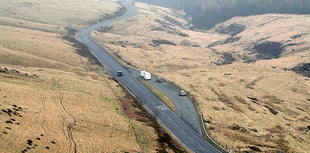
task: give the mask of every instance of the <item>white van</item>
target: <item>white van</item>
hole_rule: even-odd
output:
[[[140,77],[144,78],[146,80],[151,80],[151,73],[150,73],[146,71],[140,71]]]

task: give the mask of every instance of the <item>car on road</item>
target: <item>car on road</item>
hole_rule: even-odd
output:
[[[186,96],[188,94],[184,91],[183,90],[179,91],[179,96]]]
[[[164,78],[159,76],[159,77],[156,78],[156,82],[161,83],[165,82],[165,79]]]
[[[123,77],[123,72],[122,71],[118,71],[117,74],[117,76],[121,77],[122,75]]]

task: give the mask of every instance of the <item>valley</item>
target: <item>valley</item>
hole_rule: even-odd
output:
[[[0,152],[6,153],[15,152],[139,152],[143,151],[148,152],[164,151],[173,152],[171,148],[166,145],[165,134],[160,127],[151,120],[142,109],[133,104],[134,99],[107,74],[104,67],[99,64],[84,46],[73,39],[76,31],[91,24],[112,18],[124,12],[120,5],[111,2],[94,0],[88,1],[81,0],[75,1],[48,1],[42,0],[9,1],[5,0],[0,2],[0,101],[0,119],[1,123],[0,130]],[[132,108],[130,115],[123,110],[122,101],[131,101],[125,108]],[[173,147],[172,142],[168,144]]]
[[[305,153],[310,150],[309,119],[310,103],[310,50],[310,15],[276,14],[267,14],[233,18],[218,24],[207,30],[190,28],[191,20],[184,12],[147,4],[136,2],[134,4],[139,13],[133,17],[100,28],[91,32],[91,36],[121,64],[137,70],[146,70],[157,76],[162,76],[168,81],[185,90],[197,106],[197,110],[203,114],[206,127],[214,139],[232,152],[292,152]],[[185,152],[136,102],[134,98],[109,75],[109,70],[104,66],[91,54],[86,46],[74,39],[77,31],[90,25],[116,17],[126,12],[122,5],[103,0],[70,0],[66,1],[28,0],[2,0],[0,4],[0,119],[0,152]]]
[[[147,70],[172,82],[189,92],[191,97],[197,102],[199,111],[203,113],[205,118],[205,124],[215,139],[223,145],[230,146],[231,150],[274,152],[278,151],[293,152],[307,152],[309,144],[309,135],[307,127],[309,120],[309,107],[310,85],[308,77],[298,74],[293,71],[295,67],[303,63],[307,64],[310,60],[309,51],[309,15],[268,14],[245,17],[237,17],[217,25],[212,29],[204,31],[193,31],[186,28],[188,21],[183,18],[184,13],[169,9],[140,3],[134,3],[139,10],[139,15],[118,24],[112,24],[105,30],[92,32],[91,36],[123,64],[133,68]]]

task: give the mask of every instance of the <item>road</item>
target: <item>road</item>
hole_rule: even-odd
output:
[[[187,96],[179,96],[179,90],[181,89],[171,83],[167,82],[160,83],[156,82],[156,78],[152,76],[152,79],[147,81],[147,83],[151,85],[160,91],[168,97],[174,104],[176,108],[175,113],[184,121],[201,135],[202,135],[200,120],[199,115],[191,99]],[[137,78],[140,78],[139,74],[140,74],[138,70],[131,69],[131,74]]]
[[[178,115],[173,112],[161,101],[150,91],[140,82],[126,70],[126,68],[121,65],[97,44],[89,38],[89,33],[93,30],[102,26],[108,25],[118,21],[126,19],[135,15],[138,11],[129,3],[121,3],[127,8],[127,12],[123,15],[110,20],[99,23],[83,29],[79,31],[76,35],[77,40],[84,44],[88,46],[93,55],[104,65],[107,72],[117,80],[123,85],[140,100],[142,104],[170,134],[178,140],[182,144],[188,149],[196,153],[218,153],[219,151],[209,144],[193,129],[181,119]],[[117,71],[123,71],[124,76],[120,77],[117,76]]]

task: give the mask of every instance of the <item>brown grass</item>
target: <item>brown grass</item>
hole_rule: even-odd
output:
[[[81,70],[79,66],[84,64],[87,60],[80,57],[76,56],[76,52],[74,48],[70,44],[66,43],[61,39],[59,39],[60,35],[38,31],[21,28],[6,26],[1,26],[0,34],[7,37],[0,37],[1,59],[1,63],[34,67],[48,68],[52,68],[70,71],[73,71],[74,69]]]
[[[66,26],[76,28],[80,28],[92,22],[96,21],[103,15],[110,13],[120,7],[117,4],[106,1],[101,1],[91,0],[87,1],[81,0],[52,1],[46,0],[27,0],[23,1],[15,0],[2,0],[0,3],[0,13],[2,17],[7,17],[42,23],[53,25]]]
[[[65,129],[71,129],[73,139],[77,146],[77,150],[83,152],[89,152],[106,151],[111,152],[115,150],[119,152],[121,151],[140,150],[128,121],[118,110],[120,110],[116,97],[106,84],[116,84],[105,79],[101,81],[83,77],[74,74],[61,71],[44,69],[42,72],[35,68],[19,68],[20,71],[37,74],[42,82],[35,82],[18,78],[9,78],[4,74],[1,75],[1,109],[12,108],[12,104],[26,109],[22,114],[23,117],[9,116],[5,114],[0,114],[1,121],[5,121],[9,119],[15,119],[20,125],[2,124],[1,129],[9,134],[4,135],[1,144],[1,152],[11,152],[20,151],[28,147],[26,140],[31,139],[38,146],[32,150],[39,152],[43,152],[46,150],[45,146],[49,146],[51,151],[58,152],[69,151],[72,141],[68,138],[70,134]],[[63,96],[62,107],[60,101],[61,99],[60,92]],[[57,142],[57,145],[51,144],[51,140]],[[13,130],[5,130],[4,127],[9,127]],[[41,140],[37,140],[38,136]]]
[[[1,25],[11,26],[16,27],[20,27],[28,29],[36,30],[41,31],[55,33],[61,34],[65,34],[66,33],[66,29],[64,27],[55,25],[51,25],[47,24],[34,22],[28,21],[21,19],[12,18],[6,17],[0,17]]]
[[[120,7],[113,3],[105,1],[48,1],[44,0],[8,1],[0,1],[0,67],[10,70],[10,72],[0,72],[0,119],[1,123],[0,128],[0,152],[61,152],[154,152],[157,148],[157,136],[154,128],[143,122],[129,119],[122,111],[118,98],[125,96],[124,92],[117,84],[104,74],[103,68],[92,64],[85,58],[77,54],[71,43],[61,39],[67,32],[64,27],[81,28],[92,22],[96,21],[102,16],[115,10]],[[142,141],[138,141],[137,135],[146,137],[142,139],[145,146],[141,145]]]
[[[309,15],[283,15],[271,14],[249,17],[237,17],[223,24],[240,23],[246,25],[246,30],[238,35],[242,39],[233,43],[217,45],[211,49],[205,47],[216,42],[221,42],[231,36],[217,34],[212,30],[204,32],[191,31],[183,28],[170,25],[173,29],[177,29],[189,35],[189,38],[169,33],[165,30],[159,31],[151,30],[157,27],[163,27],[157,20],[167,22],[162,17],[173,14],[169,10],[137,3],[140,13],[134,18],[124,21],[120,24],[114,24],[112,31],[105,33],[95,32],[91,35],[105,46],[107,46],[135,67],[148,70],[177,84],[186,90],[190,91],[198,102],[199,109],[203,112],[204,116],[210,119],[214,128],[211,132],[221,143],[236,147],[242,148],[249,151],[248,145],[258,145],[264,153],[279,150],[288,150],[292,152],[306,152],[310,149],[309,134],[296,130],[301,127],[305,127],[305,116],[309,116],[309,108],[307,104],[309,98],[310,88],[309,79],[289,71],[283,71],[282,68],[290,68],[302,62],[308,62],[310,58],[308,50],[302,50],[309,45]],[[248,64],[243,62],[243,56],[254,57],[249,51],[253,44],[265,40],[285,43],[297,43],[301,45],[287,47],[279,59],[263,60]],[[155,47],[151,45],[153,39],[164,39],[177,44],[186,39],[203,47],[194,47],[163,45]],[[232,53],[238,60],[232,64],[219,66],[212,64],[218,62],[223,52]],[[252,131],[248,136],[229,130],[228,126],[238,123],[247,129],[257,129],[258,133]],[[282,127],[282,131],[276,136],[269,129],[278,125]],[[264,106],[268,106],[280,112],[274,115]],[[305,33],[302,37],[292,40],[290,36]],[[247,97],[257,98],[258,102],[254,103]],[[181,19],[173,17],[182,23],[186,23]],[[275,137],[266,142],[269,137]]]

